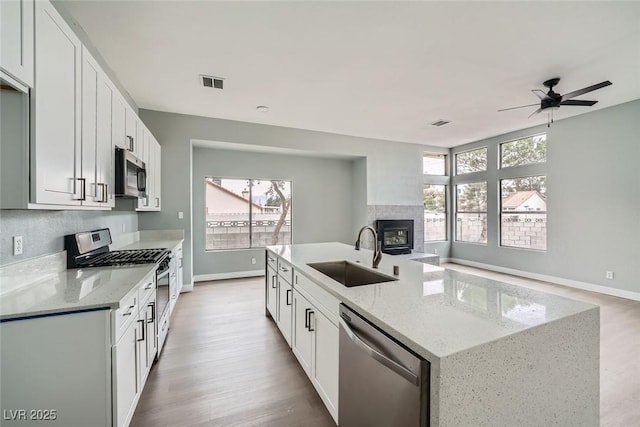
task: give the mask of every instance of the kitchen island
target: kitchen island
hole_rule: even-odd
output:
[[[267,253],[268,263],[274,254],[278,262],[294,271],[290,289],[295,293],[298,282],[310,283],[360,315],[407,348],[430,363],[429,417],[431,426],[489,425],[531,425],[594,426],[599,424],[599,307],[516,286],[409,260],[398,259],[385,255],[377,271],[392,277],[395,265],[399,267],[398,280],[349,288],[307,265],[313,263],[344,260],[367,267],[371,266],[372,252],[367,250],[355,251],[352,246],[336,243],[269,246]],[[292,318],[294,332],[296,319],[294,314]],[[272,285],[267,275],[267,289]]]

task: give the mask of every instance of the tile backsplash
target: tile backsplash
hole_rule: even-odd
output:
[[[82,231],[86,231],[101,228],[110,228],[113,239],[123,233],[123,224],[125,233],[138,232],[138,218],[136,212],[112,211],[54,211],[32,210],[0,210],[0,265],[5,265],[44,255],[56,253],[64,250],[64,235]],[[13,236],[23,236],[23,254],[15,256],[13,254]]]

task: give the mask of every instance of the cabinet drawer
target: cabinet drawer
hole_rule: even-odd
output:
[[[115,341],[117,342],[132,321],[138,317],[139,305],[139,295],[137,291],[132,293],[125,299],[120,308],[112,312],[113,314],[113,322],[115,329]]]
[[[284,280],[290,284],[293,284],[293,269],[292,265],[285,261],[280,258],[278,258],[278,266],[277,270],[280,277]]]
[[[277,263],[277,256],[267,250],[266,252],[267,264],[267,265],[271,266],[274,270],[277,270],[278,266]]]
[[[339,307],[340,301],[328,292],[321,288],[322,287],[305,276],[296,271],[294,274],[294,288],[301,290],[305,296],[309,296],[312,303],[333,323],[337,326],[339,314]]]
[[[145,279],[142,284],[139,288],[139,301],[144,302],[148,300],[152,294],[156,293],[155,272],[147,277]]]

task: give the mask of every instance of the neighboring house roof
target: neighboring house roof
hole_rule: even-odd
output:
[[[546,201],[543,195],[537,191],[517,191],[511,193],[505,197],[502,198],[502,209],[515,209],[519,207],[534,196],[538,196],[542,201]]]
[[[207,178],[206,183],[209,185],[238,199],[247,203],[249,203],[249,200],[239,195],[208,179]],[[254,207],[258,209],[263,210],[266,208],[254,202],[250,202]],[[267,209],[270,207],[266,207]]]

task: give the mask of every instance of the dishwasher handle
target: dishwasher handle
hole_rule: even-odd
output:
[[[405,367],[384,355],[367,344],[357,336],[357,335],[349,326],[342,317],[338,318],[340,325],[352,342],[371,357],[380,363],[393,371],[414,385],[419,386],[419,377]]]

